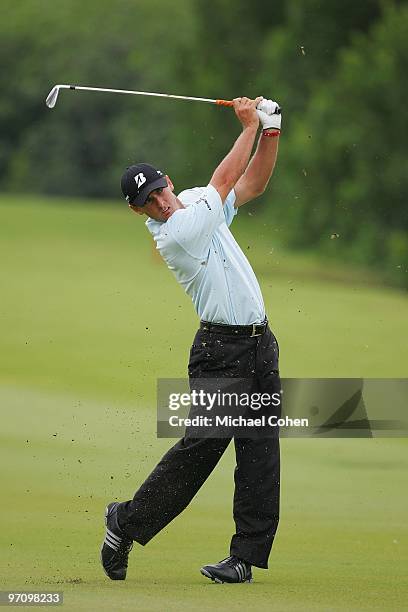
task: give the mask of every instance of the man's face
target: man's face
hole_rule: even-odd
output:
[[[144,206],[138,206],[129,204],[129,207],[136,213],[141,215],[145,214],[149,217],[157,221],[166,222],[175,211],[183,207],[182,203],[177,198],[174,193],[174,187],[168,176],[166,176],[168,187],[157,189],[151,192],[147,198]]]

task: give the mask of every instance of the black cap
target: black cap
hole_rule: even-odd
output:
[[[152,191],[159,188],[163,188],[168,186],[167,181],[163,173],[147,163],[139,163],[128,167],[124,173],[121,180],[121,188],[124,195],[129,204],[133,204],[139,206],[143,206],[147,198]]]

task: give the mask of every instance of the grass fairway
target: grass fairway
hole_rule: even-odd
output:
[[[110,583],[99,566],[99,545],[104,532],[102,517],[106,501],[128,499],[172,441],[156,439],[155,388],[157,378],[185,376],[189,346],[198,321],[189,300],[161,262],[153,255],[150,238],[139,218],[130,216],[125,207],[63,201],[4,197],[0,199],[1,298],[0,313],[0,401],[2,416],[0,457],[2,469],[1,589],[65,591],[65,610],[266,610],[399,610],[407,608],[406,576],[408,572],[407,486],[407,442],[400,439],[347,440],[283,439],[282,517],[268,572],[256,570],[253,585],[213,585],[198,574],[198,567],[226,556],[232,529],[233,451],[232,446],[189,508],[145,548],[135,545],[126,583]],[[361,275],[324,266],[324,270],[304,258],[279,251],[272,235],[251,229],[252,218],[242,213],[236,232],[260,278],[272,326],[280,341],[282,376],[323,376],[408,377],[407,294],[367,283]]]

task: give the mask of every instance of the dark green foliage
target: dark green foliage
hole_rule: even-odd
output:
[[[407,285],[408,240],[406,135],[407,121],[408,9],[404,2],[337,0],[289,0],[245,2],[241,0],[112,0],[23,0],[3,0],[0,39],[2,69],[0,73],[0,189],[12,191],[120,198],[119,179],[124,166],[136,161],[150,161],[170,174],[178,189],[208,181],[218,162],[228,150],[240,129],[231,111],[200,104],[114,95],[62,92],[55,110],[47,110],[44,100],[52,84],[64,82],[211,97],[255,96],[259,94],[278,99],[285,111],[280,156],[272,187],[259,203],[254,204],[251,210],[261,210],[267,224],[293,246],[320,249],[326,254],[381,268],[391,280]]]
[[[361,263],[372,264],[384,271],[389,279],[407,285],[408,249],[408,216],[406,202],[408,187],[408,166],[406,154],[407,115],[404,109],[408,93],[406,75],[408,67],[408,7],[397,9],[391,7],[386,10],[382,19],[373,26],[368,35],[354,34],[349,46],[340,51],[334,75],[317,85],[316,90],[308,99],[302,116],[296,117],[288,137],[286,166],[282,169],[287,198],[293,208],[288,212],[282,206],[282,215],[287,217],[287,237],[293,245],[316,246],[326,253]]]

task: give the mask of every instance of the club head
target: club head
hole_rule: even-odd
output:
[[[52,89],[48,95],[46,99],[46,105],[50,108],[54,108],[56,104],[59,92],[59,86],[55,85]]]

